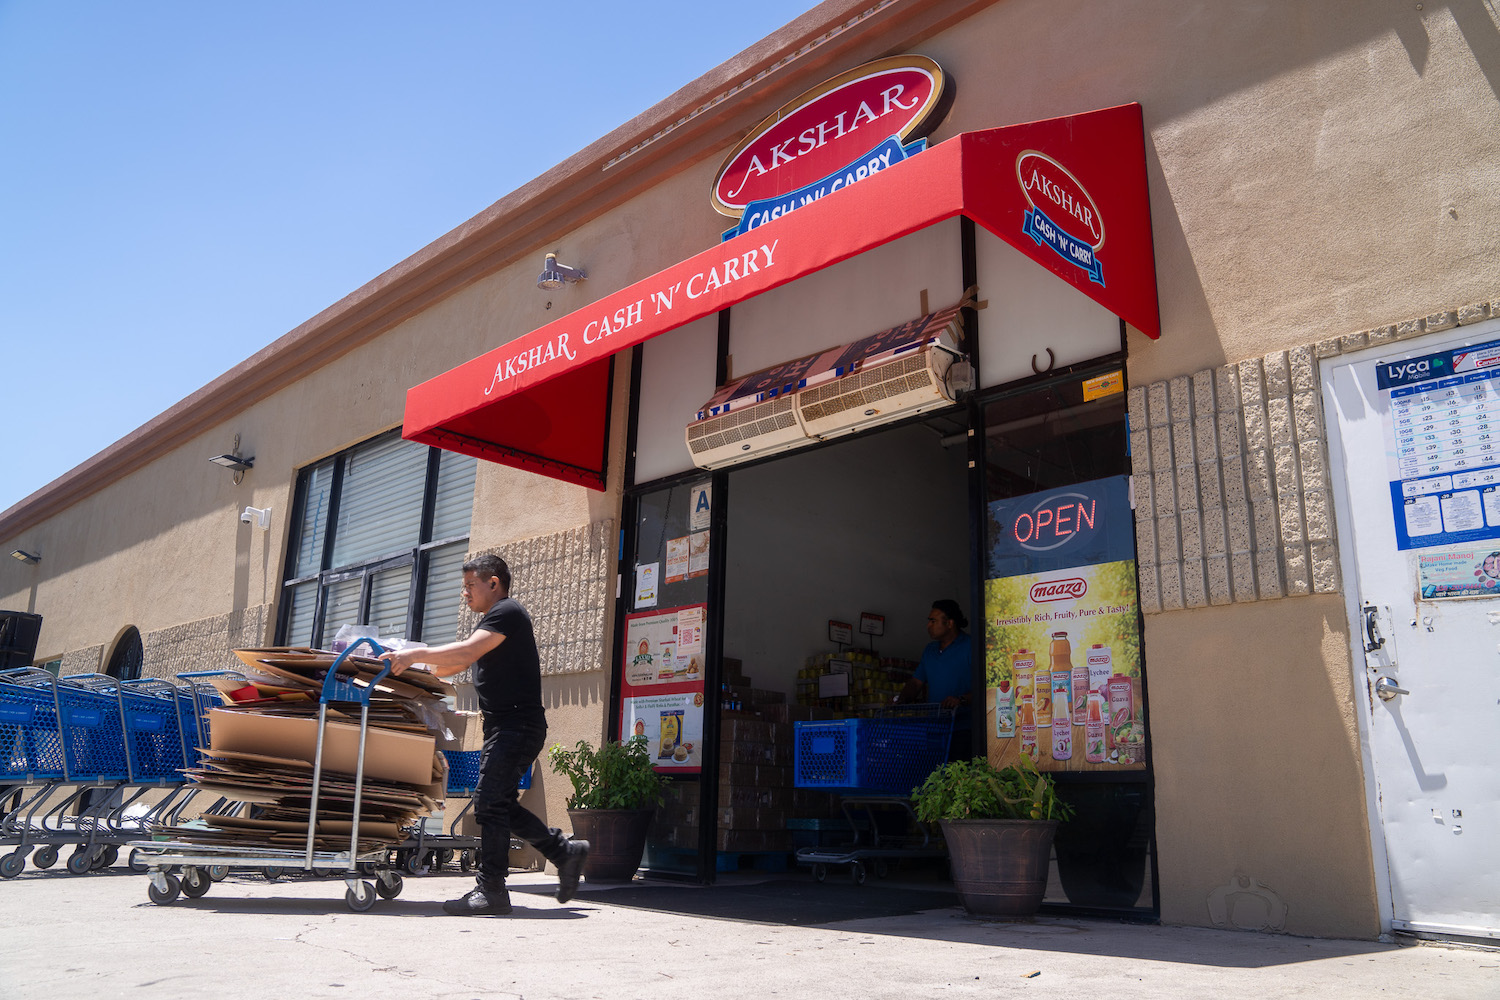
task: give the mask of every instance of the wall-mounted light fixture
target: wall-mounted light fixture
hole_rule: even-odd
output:
[[[240,523],[254,523],[263,529],[269,529],[271,512],[271,508],[259,508],[248,506],[240,513]]]
[[[11,557],[28,565],[35,565],[39,563],[41,558],[40,554],[17,548],[9,553]]]
[[[236,434],[231,452],[211,457],[210,462],[221,467],[232,470],[235,474],[234,482],[237,486],[242,482],[245,471],[253,467],[254,456],[240,456],[240,436]]]
[[[548,252],[544,258],[544,268],[537,280],[538,288],[549,290],[559,288],[566,282],[576,282],[588,278],[585,269],[570,267],[558,263],[556,252]]]

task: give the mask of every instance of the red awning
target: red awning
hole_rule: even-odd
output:
[[[540,473],[596,489],[604,488],[610,355],[956,215],[970,218],[1150,337],[1160,336],[1140,105],[1131,104],[1072,116],[963,134],[641,280],[408,390],[403,435],[409,439]]]

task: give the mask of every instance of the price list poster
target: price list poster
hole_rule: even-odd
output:
[[[1420,357],[1377,364],[1377,387],[1388,399],[1386,423],[1389,484],[1398,549],[1409,549],[1469,543],[1500,538],[1500,403],[1500,340],[1448,350]]]

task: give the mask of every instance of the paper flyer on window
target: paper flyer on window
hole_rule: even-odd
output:
[[[703,636],[707,605],[695,605],[627,615],[621,671],[621,736],[645,736],[658,771],[676,773],[699,773],[702,762],[703,707],[705,702]]]

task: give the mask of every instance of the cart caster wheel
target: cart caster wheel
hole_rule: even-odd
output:
[[[229,871],[228,865],[215,865],[206,869],[207,877],[214,882],[219,882],[227,878]]]
[[[127,864],[130,870],[135,873],[144,873],[148,870],[148,866],[143,857],[141,849],[133,847],[128,856]]]
[[[391,873],[391,879],[388,885],[384,879],[379,879],[374,882],[374,891],[383,899],[389,900],[398,897],[404,888],[404,881],[399,874]]]
[[[59,853],[56,847],[49,845],[38,850],[31,858],[32,864],[39,869],[47,869],[53,866],[58,859]]]
[[[98,849],[93,858],[92,870],[99,870],[111,867],[118,861],[119,849],[116,845],[109,845]]]
[[[820,883],[825,881],[827,876],[827,868],[826,864],[818,863],[813,866],[812,873],[815,880]]]
[[[417,876],[425,875],[428,871],[428,867],[419,855],[414,853],[407,857],[402,866],[405,872],[410,875]]]
[[[212,884],[212,877],[209,869],[190,867],[184,871],[181,881],[181,892],[187,897],[196,899],[205,895]]]
[[[878,879],[886,879],[890,874],[891,868],[885,861],[878,861],[875,865],[875,874]]]
[[[459,856],[459,867],[461,872],[468,873],[473,869],[475,857],[473,850],[463,850]]]
[[[94,853],[91,848],[79,845],[69,857],[66,863],[66,868],[70,873],[78,875],[85,874],[93,867]]]
[[[451,849],[443,849],[436,852],[436,862],[435,867],[440,870],[451,864],[454,858],[454,851]]]
[[[268,882],[277,882],[282,878],[283,872],[281,868],[274,866],[268,866],[262,869],[261,873],[264,879]]]
[[[179,896],[181,885],[178,879],[171,875],[164,876],[165,888],[160,890],[154,880],[148,885],[148,896],[151,902],[160,905],[166,905],[175,901]]]
[[[867,872],[865,867],[862,863],[856,862],[851,866],[851,879],[855,885],[862,885],[866,882]]]
[[[350,909],[356,912],[365,912],[372,908],[377,897],[375,888],[370,882],[359,882],[357,891],[354,887],[346,889],[346,903]]]
[[[17,877],[25,867],[25,853],[15,852],[0,858],[0,878],[9,879]]]

